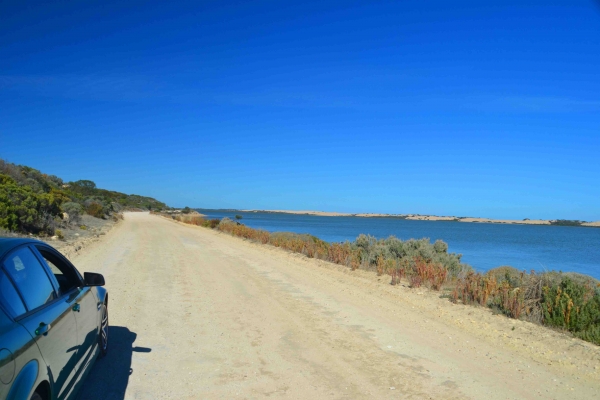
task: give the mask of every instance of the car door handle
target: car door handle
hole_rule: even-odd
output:
[[[76,303],[75,303],[72,308],[72,310],[76,312],[80,312],[80,304]]]
[[[36,330],[35,329],[35,334],[39,336],[40,335],[46,335],[51,328],[51,326],[50,324],[46,324],[42,322]]]

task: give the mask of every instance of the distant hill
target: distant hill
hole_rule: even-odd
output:
[[[57,224],[64,223],[63,216],[68,215],[70,223],[77,223],[80,217],[84,213],[100,218],[106,218],[123,210],[134,209],[159,211],[170,208],[165,204],[153,198],[137,195],[131,195],[109,190],[97,188],[95,182],[88,180],[81,180],[73,182],[65,182],[57,176],[45,174],[31,167],[12,164],[0,158],[0,228],[15,232],[53,235]]]

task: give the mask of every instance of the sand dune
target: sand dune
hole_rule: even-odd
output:
[[[409,220],[438,221],[454,221],[459,222],[482,223],[511,224],[534,225],[550,225],[552,220],[536,220],[526,219],[522,220],[500,219],[495,219],[475,217],[438,216],[430,215],[406,214],[393,214],[371,213],[348,213],[321,211],[316,211],[304,210],[300,211],[292,210],[239,210],[246,212],[257,212],[280,213],[306,215],[322,216],[345,217],[353,216],[351,217],[379,218],[384,217],[401,218]],[[600,221],[584,223],[581,226],[600,227]]]

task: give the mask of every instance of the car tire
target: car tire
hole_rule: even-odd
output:
[[[100,329],[98,337],[98,344],[100,352],[99,355],[100,358],[104,357],[107,353],[108,347],[108,331],[109,327],[108,312],[107,304],[106,303],[102,305],[101,312],[102,312]]]
[[[31,400],[43,400],[43,398],[38,392],[34,392],[30,399]]]

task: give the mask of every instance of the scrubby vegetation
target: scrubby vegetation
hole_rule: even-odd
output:
[[[448,278],[457,279],[469,273],[473,269],[468,265],[460,262],[461,254],[448,253],[448,245],[441,240],[431,243],[429,239],[424,239],[403,241],[393,236],[386,239],[378,239],[369,235],[360,235],[354,242],[328,243],[312,235],[283,232],[272,233],[262,230],[254,229],[228,218],[207,220],[199,216],[172,215],[172,219],[195,225],[213,228],[243,238],[301,253],[311,258],[316,258],[347,266],[354,270],[358,268],[375,271],[380,275],[391,275],[394,284],[399,283],[402,278],[407,278],[414,287],[425,285],[439,291]]]
[[[392,236],[386,239],[378,239],[369,235],[361,235],[353,242],[329,243],[311,235],[286,232],[270,232],[251,228],[229,218],[208,220],[198,216],[186,216],[179,215],[171,218],[187,223],[214,229],[257,242],[271,245],[319,259],[347,266],[353,270],[362,269],[374,271],[380,276],[390,275],[392,285],[400,284],[404,280],[413,288],[426,286],[434,290],[445,290],[453,302],[487,307],[510,318],[521,319],[570,332],[581,339],[600,345],[600,283],[588,276],[555,272],[540,273],[519,271],[511,267],[500,267],[483,274],[475,272],[469,265],[460,262],[461,254],[448,253],[448,245],[440,239],[433,243],[428,239],[412,239],[404,241]]]
[[[552,225],[563,226],[582,226],[582,224],[586,221],[575,220],[571,220],[557,219],[559,220],[554,220],[550,221],[551,226]]]
[[[448,245],[441,241],[437,241],[433,244],[427,239],[403,241],[393,236],[386,239],[378,239],[369,235],[360,235],[354,242],[334,243],[328,243],[312,235],[283,232],[270,233],[266,231],[254,229],[224,217],[216,229],[237,236],[282,248],[305,255],[311,258],[316,258],[347,266],[354,270],[358,268],[375,271],[379,275],[387,274],[392,276],[393,283],[399,282],[402,277],[407,277],[414,287],[426,285],[434,289],[439,290],[449,277],[457,277],[471,270],[470,266],[461,263],[459,254],[447,253]]]
[[[452,294],[453,301],[490,307],[500,313],[512,318],[521,319],[571,332],[575,336],[591,342],[600,345],[600,284],[590,277],[576,274],[566,274],[553,272],[541,273],[519,271],[510,267],[500,267],[483,274],[471,272],[457,281]]]
[[[86,213],[97,218],[118,218],[118,213],[125,209],[159,210],[168,208],[165,204],[152,198],[135,195],[130,195],[98,188],[94,182],[87,180],[66,183],[61,179],[52,175],[48,175],[30,167],[12,164],[0,159],[0,228],[9,232],[30,233],[42,235],[52,235],[56,233],[56,228],[60,226],[77,226],[81,219],[81,214]]]
[[[196,215],[187,215],[171,215],[170,217],[175,220],[189,224],[199,226],[210,228],[214,228],[220,223],[220,219],[212,219],[208,220],[203,218],[202,216]]]
[[[0,173],[0,227],[10,231],[54,234],[54,220],[61,215],[60,205],[65,198],[63,194],[51,188],[48,192],[34,190],[32,186],[26,185],[21,185],[14,179],[10,176]]]

